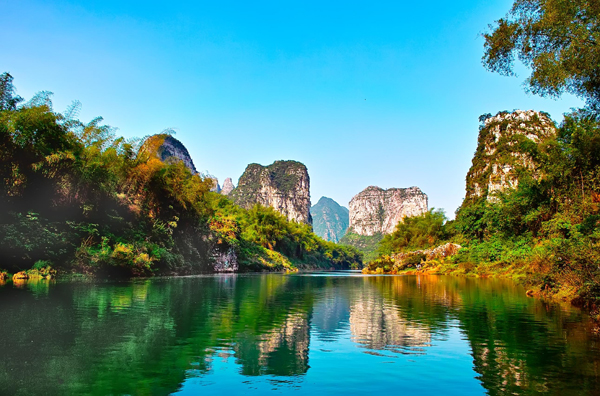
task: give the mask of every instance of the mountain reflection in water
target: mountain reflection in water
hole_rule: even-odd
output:
[[[526,394],[542,392],[552,394],[593,394],[600,393],[598,339],[592,336],[585,317],[577,310],[527,298],[523,289],[509,282],[451,277],[363,276],[355,273],[239,275],[160,279],[118,283],[56,283],[45,281],[0,285],[0,394],[15,395],[46,394],[195,394],[290,392],[298,394],[350,394],[382,392],[433,394]]]

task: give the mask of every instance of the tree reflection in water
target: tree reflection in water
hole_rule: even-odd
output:
[[[478,377],[463,372],[464,377],[478,382],[491,394],[576,391],[593,394],[598,390],[598,348],[579,312],[527,298],[522,289],[510,283],[489,280],[445,277],[420,277],[304,276],[271,274],[267,275],[195,277],[115,283],[58,283],[42,281],[0,286],[0,349],[0,388],[3,394],[166,394],[175,392],[191,378],[211,378],[217,358],[224,365],[236,364],[238,375],[248,378],[268,377],[272,381],[301,382],[308,373],[317,378],[321,369],[310,369],[311,359],[339,366],[341,371],[353,368],[358,381],[361,369],[378,370],[369,366],[365,353],[433,358],[433,352],[458,330],[463,344],[471,351],[472,368]],[[337,351],[347,339],[357,347],[344,356],[346,363],[334,355],[311,349],[311,343],[325,343],[329,351]],[[389,376],[378,378],[370,374],[363,381],[390,381],[390,386],[397,386]]]

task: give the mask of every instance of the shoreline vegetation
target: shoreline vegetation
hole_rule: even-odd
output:
[[[579,308],[583,308],[590,312],[595,322],[600,323],[600,316],[597,312],[596,299],[585,300],[581,296],[577,287],[563,285],[557,288],[551,288],[548,284],[539,281],[539,267],[529,262],[524,261],[508,264],[501,262],[487,262],[478,264],[467,262],[462,262],[455,256],[461,247],[455,244],[449,243],[428,251],[439,250],[447,252],[446,254],[439,254],[429,258],[420,250],[402,253],[392,258],[380,255],[377,260],[369,262],[362,270],[362,274],[377,275],[445,275],[481,278],[490,278],[509,279],[525,287],[527,296],[567,303]],[[403,255],[404,260],[396,258]]]

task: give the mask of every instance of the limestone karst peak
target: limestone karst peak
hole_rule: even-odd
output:
[[[239,205],[248,209],[257,203],[266,206],[271,206],[289,219],[287,220],[311,224],[312,220],[310,213],[310,180],[306,166],[298,161],[281,161],[265,166],[254,163],[247,166],[245,171],[238,181],[238,186],[228,195]]]
[[[547,113],[530,110],[516,110],[512,112],[500,112],[495,115],[480,118],[482,125],[479,132],[478,145],[471,167],[467,176],[465,202],[470,202],[482,197],[489,201],[495,201],[497,194],[509,188],[514,188],[518,186],[520,176],[527,174],[537,179],[540,175],[539,166],[531,152],[541,142],[556,135],[556,126]]]
[[[221,190],[221,194],[225,195],[229,195],[235,188],[235,186],[234,186],[231,178],[229,177],[225,179]]]
[[[370,236],[377,234],[388,234],[393,232],[396,226],[404,217],[408,217],[420,215],[428,210],[428,197],[417,187],[384,189],[376,186],[369,186],[351,199],[349,207],[349,227],[355,234]]]

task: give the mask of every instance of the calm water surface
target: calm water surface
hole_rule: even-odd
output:
[[[60,283],[44,282],[0,286],[0,395],[59,395],[82,394],[107,395],[191,395],[289,393],[301,395],[404,394],[436,395],[505,394],[600,394],[600,354],[598,339],[590,334],[586,318],[577,310],[527,298],[523,289],[507,281],[429,276],[365,276],[349,273],[281,275],[237,275],[145,280],[125,283]]]

